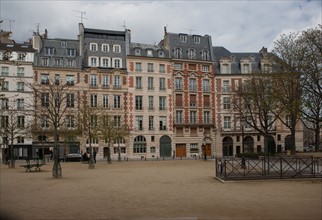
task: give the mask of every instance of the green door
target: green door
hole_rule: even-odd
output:
[[[160,157],[171,157],[171,138],[169,136],[165,135],[160,138]]]

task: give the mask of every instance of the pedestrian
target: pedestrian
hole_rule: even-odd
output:
[[[94,161],[96,164],[96,151],[94,149],[93,156]]]

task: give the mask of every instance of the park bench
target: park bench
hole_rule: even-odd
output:
[[[30,163],[30,160],[26,160],[26,164],[25,165],[21,165],[22,168],[23,166],[26,170],[24,171],[28,172],[31,172],[31,169],[34,168],[35,168],[36,173],[38,171],[40,171],[40,167],[44,165],[43,163],[39,163],[39,159],[35,160],[37,162],[35,163]]]

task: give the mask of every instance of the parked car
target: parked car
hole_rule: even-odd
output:
[[[70,153],[72,154],[68,154],[66,157],[66,162],[80,162],[82,159],[82,155],[77,153]]]
[[[315,151],[315,146],[313,145],[307,145],[309,146],[304,146],[303,149],[304,152],[311,152]]]

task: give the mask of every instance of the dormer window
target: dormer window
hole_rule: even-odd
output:
[[[137,56],[141,55],[141,50],[139,49],[135,49],[135,55],[139,55]]]
[[[61,48],[66,48],[67,46],[67,42],[63,41],[61,43]]]
[[[153,55],[153,51],[151,50],[147,50],[147,56],[148,56],[152,57]]]
[[[200,44],[200,36],[193,36],[194,43],[196,43]]]
[[[262,65],[262,71],[265,73],[270,73],[271,71],[271,66],[268,64],[263,64],[262,62],[261,67]]]
[[[220,65],[221,69],[221,74],[229,74],[230,72],[230,65],[228,64],[222,64]]]
[[[182,52],[181,48],[176,48],[174,52],[175,52],[175,58],[182,58]]]
[[[54,55],[54,48],[50,47],[45,47],[45,54],[48,55]]]
[[[164,52],[163,51],[159,51],[158,53],[159,57],[164,57]]]
[[[90,43],[90,51],[96,52],[98,47],[97,43]]]
[[[187,35],[182,34],[178,35],[180,36],[180,41],[182,42],[186,42],[187,40]]]
[[[250,72],[250,65],[248,64],[242,64],[242,74],[249,74]]]
[[[188,54],[189,59],[196,59],[196,51],[193,49],[189,49]]]
[[[120,53],[121,51],[121,46],[119,45],[113,45],[113,52],[116,53]]]
[[[210,60],[209,51],[205,50],[203,50],[201,56],[202,56],[202,60]]]
[[[74,49],[67,49],[67,56],[72,56],[72,57],[76,56],[76,50]]]
[[[109,52],[109,45],[107,44],[102,44],[101,48],[102,52],[106,52],[104,53]]]

